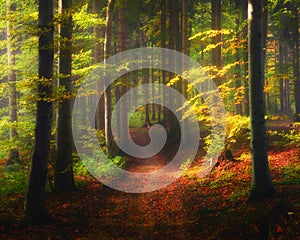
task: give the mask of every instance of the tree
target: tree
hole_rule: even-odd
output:
[[[40,224],[48,222],[50,218],[45,207],[45,188],[47,173],[47,167],[49,155],[49,149],[51,132],[52,114],[52,103],[49,98],[50,98],[52,90],[51,83],[53,76],[53,33],[54,29],[53,24],[53,0],[39,0],[39,11],[38,22],[39,30],[38,79],[38,93],[36,119],[35,136],[35,143],[30,174],[28,187],[26,195],[24,214],[23,222],[26,224]]]
[[[182,51],[182,47],[180,27],[180,10],[181,6],[180,1],[173,0],[169,0],[168,4],[169,10],[169,49],[173,49],[180,52]],[[169,122],[170,126],[170,129],[168,135],[176,142],[180,142],[180,128],[178,123],[178,119],[176,118],[174,114],[171,113],[171,111],[167,111],[168,115],[167,118]],[[178,61],[177,63],[175,58],[169,57],[169,62],[170,66],[175,65],[176,68],[181,67]],[[181,86],[181,81],[177,81],[174,85],[174,88],[180,92],[182,91]],[[169,76],[170,80],[175,77],[175,74],[169,72]],[[169,101],[171,101],[170,96],[168,97]]]
[[[17,118],[17,105],[16,82],[16,73],[14,69],[15,67],[15,47],[14,40],[12,34],[12,28],[10,18],[11,11],[15,11],[15,6],[10,0],[6,0],[7,10],[6,9],[7,15],[7,24],[6,28],[7,42],[7,56],[8,74],[7,78],[8,82],[8,87],[9,109],[9,120],[11,124],[10,127],[10,138],[11,142],[15,141],[18,135],[16,128]],[[9,158],[6,164],[12,164],[19,161],[19,153],[18,148],[14,147],[10,149]]]
[[[262,23],[263,19],[262,15],[263,13],[263,6],[261,0],[250,0],[248,7],[251,7],[249,13],[248,19],[249,49],[249,68],[250,90],[250,108],[251,130],[251,140],[252,162],[252,188],[248,200],[251,201],[256,201],[274,194],[275,190],[272,184],[268,162],[267,144],[266,131],[265,112],[264,89],[264,69],[263,46],[263,27]]]
[[[95,43],[94,50],[94,59],[95,63],[101,63],[103,60],[103,44],[102,40],[104,36],[104,28],[99,26],[100,25],[95,25],[94,28]],[[99,130],[104,130],[105,126],[104,119],[104,97],[102,96],[99,101],[98,106],[97,104],[96,121],[96,129]],[[102,8],[102,2],[98,0],[93,0],[93,13],[97,15],[98,16],[100,16],[100,12]],[[97,89],[98,91],[99,87],[97,84]]]
[[[125,3],[123,2],[119,4],[118,15],[118,20],[119,26],[118,30],[119,38],[119,52],[127,51],[126,50],[127,46],[126,41],[126,16]],[[127,102],[123,100],[120,105],[120,126],[117,127],[120,129],[120,140],[123,146],[126,145],[127,137],[127,128],[124,126],[127,125],[128,118],[127,113]],[[121,76],[121,78],[120,78],[122,82],[120,86],[120,94],[122,95],[126,93],[127,89],[127,80],[125,76]],[[122,61],[122,59],[119,60]]]
[[[293,15],[292,28],[293,49],[293,66],[294,84],[294,88],[295,108],[295,119],[296,121],[300,121],[300,85],[299,70],[300,66],[299,61],[299,32],[298,28],[299,24],[299,15],[297,9],[296,1],[293,1],[292,8]]]
[[[222,1],[220,0],[212,0],[211,2],[212,12],[211,10],[212,20],[212,30],[216,30],[215,35],[212,39],[212,43],[214,47],[212,51],[212,65],[218,70],[220,70],[222,65],[221,40],[222,42],[221,35],[221,17]],[[221,84],[221,80],[218,76],[216,79],[216,84],[219,85]]]
[[[237,98],[237,103],[235,103],[235,113],[238,115],[242,115],[242,111],[241,96],[241,92],[240,90],[242,85],[241,78],[241,65],[239,64],[238,63],[236,67],[235,78],[236,83],[235,85],[237,90],[236,94],[238,99]],[[238,0],[235,1],[235,6],[237,10],[236,19],[236,37],[238,42],[241,42],[241,35],[239,31],[239,27],[241,26],[240,21],[240,6],[241,2]],[[240,61],[240,55],[239,48],[236,52],[236,62]]]
[[[71,14],[72,0],[59,0],[59,13],[61,17],[61,23],[59,27],[60,42],[59,47],[59,53],[58,66],[59,72],[58,87],[64,91],[65,99],[58,102],[57,123],[56,155],[55,174],[55,188],[57,191],[70,192],[74,190],[75,186],[72,163],[72,144],[71,113],[71,89],[72,85],[71,81],[72,59],[72,16]]]
[[[107,153],[111,154],[112,152],[112,143],[113,137],[112,139],[111,119],[111,115],[112,111],[111,106],[112,102],[111,95],[111,86],[106,86],[105,85],[106,89],[104,93],[105,111],[105,133],[106,145]],[[111,55],[111,51],[112,31],[112,23],[113,11],[115,3],[115,0],[108,0],[108,3],[106,13],[106,25],[105,30],[104,51],[104,61]]]
[[[243,54],[244,68],[244,79],[245,97],[243,102],[244,110],[244,114],[247,116],[249,116],[249,86],[248,67],[248,39],[247,41],[248,29],[247,24],[245,24],[245,25],[242,32],[243,32],[244,43],[243,46],[244,50]],[[248,6],[248,0],[242,0],[241,2],[242,22],[247,22]]]
[[[161,47],[164,48],[166,47],[166,34],[165,36],[166,30],[167,15],[166,6],[166,0],[161,0],[160,7],[161,16],[160,17],[160,33],[161,31],[160,39],[160,43]],[[169,120],[168,119],[168,112],[167,108],[163,108],[163,123],[166,128],[167,125]],[[165,85],[166,83],[166,73],[165,71],[161,71],[162,84]],[[163,89],[163,103],[165,106],[167,102],[167,98],[166,93]],[[165,62],[166,60],[164,56],[162,56],[162,61]]]
[[[289,40],[287,36],[288,34],[288,28],[287,30],[288,23],[288,19],[285,15],[281,15],[281,19],[280,23],[281,27],[281,33],[279,39],[279,74],[281,75],[280,84],[280,109],[281,113],[288,114],[290,113],[290,84],[288,76],[288,71],[287,67],[288,63],[288,55],[289,49],[288,42]]]

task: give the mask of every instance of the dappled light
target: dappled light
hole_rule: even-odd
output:
[[[300,108],[299,49],[299,3],[295,0],[280,1],[274,0],[213,1],[163,0],[157,1],[125,0],[87,1],[57,0],[28,0],[24,1],[0,0],[0,239],[87,240],[178,240],[300,240]]]

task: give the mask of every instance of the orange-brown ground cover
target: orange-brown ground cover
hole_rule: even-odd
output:
[[[61,194],[47,193],[47,208],[55,220],[47,226],[36,226],[25,228],[17,227],[22,217],[23,196],[9,196],[3,201],[11,201],[9,209],[1,209],[2,216],[6,217],[0,221],[0,239],[120,239],[227,239],[267,239],[268,234],[273,239],[300,239],[300,185],[298,180],[300,173],[292,169],[299,169],[300,164],[299,151],[296,147],[286,147],[270,146],[269,155],[269,160],[274,184],[278,192],[278,196],[254,204],[245,203],[251,186],[251,161],[248,149],[233,150],[236,161],[221,160],[219,165],[208,176],[200,179],[196,177],[197,170],[200,160],[200,156],[181,178],[174,183],[165,188],[155,192],[140,194],[131,194],[117,191],[104,186],[94,180],[89,180],[86,187],[81,187],[75,193]],[[153,163],[154,167],[148,162],[143,168],[153,169],[168,161],[170,148],[177,146],[170,145]],[[132,164],[129,167],[133,172],[136,164]],[[3,213],[7,210],[7,214]]]

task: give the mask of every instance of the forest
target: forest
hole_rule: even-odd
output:
[[[299,21],[300,5],[298,0],[142,0],[0,0],[0,239],[206,239],[235,239],[288,240],[300,239],[300,128]]]

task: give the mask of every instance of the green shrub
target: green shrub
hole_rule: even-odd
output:
[[[229,150],[235,143],[238,143],[240,148],[242,146],[247,146],[249,145],[250,137],[250,121],[249,117],[242,116],[238,115],[233,115],[227,114],[226,117],[226,138],[224,143],[223,144],[223,139],[216,134],[216,139],[214,139],[215,143],[219,146],[226,145]],[[211,143],[211,135],[209,135],[205,137],[204,136],[205,146],[206,151]],[[220,149],[214,148],[216,149],[212,149],[212,151],[216,151]]]
[[[144,116],[143,112],[139,111],[135,111],[130,117],[129,122],[129,127],[131,128],[135,128],[142,127],[144,124],[145,123]]]
[[[271,136],[278,136],[280,140],[278,142],[278,140],[273,142],[274,145],[289,146],[291,146],[300,147],[300,133],[299,129],[300,127],[300,123],[293,123],[292,127],[293,128],[288,131],[268,131],[268,134]]]
[[[21,194],[25,193],[27,185],[28,179],[29,170],[28,167],[21,166],[18,164],[13,164],[15,165],[4,166],[0,166],[0,195],[15,194]]]
[[[95,157],[86,156],[82,156],[84,157],[83,161],[79,161],[75,163],[73,167],[75,178],[78,181],[87,181],[90,179],[91,175],[89,172],[89,168],[90,169],[95,173],[98,175],[105,176],[111,175],[113,176],[115,174],[111,164],[118,166],[119,168],[123,168],[125,166],[126,162],[126,158],[122,156],[109,157],[110,163],[110,164],[102,164],[100,165],[96,160],[95,162]]]
[[[229,144],[233,144],[237,142],[244,144],[249,144],[250,136],[250,118],[248,117],[237,115],[233,115],[227,114],[226,119],[226,143]]]

